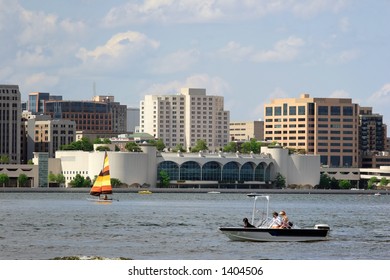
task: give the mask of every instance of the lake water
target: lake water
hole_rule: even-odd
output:
[[[166,193],[146,195],[131,193],[121,193],[114,196],[118,200],[110,204],[97,204],[87,200],[87,194],[75,193],[0,193],[0,259],[5,260],[33,259],[37,260],[68,256],[99,256],[109,258],[121,257],[142,260],[152,259],[159,260],[176,259],[193,260],[248,259],[327,260],[350,259],[390,259],[390,233],[389,228],[390,196],[356,195],[300,194],[272,194],[270,202],[270,211],[285,210],[292,221],[301,227],[312,226],[317,223],[327,223],[331,226],[330,240],[320,242],[267,242],[259,243],[231,241],[218,230],[219,226],[241,226],[243,217],[251,217],[252,199],[243,194],[222,194]]]

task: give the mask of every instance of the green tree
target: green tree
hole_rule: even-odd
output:
[[[380,186],[385,186],[389,183],[389,179],[388,181],[385,177],[382,177],[379,183]]]
[[[230,142],[223,148],[223,152],[232,153],[236,152],[237,150],[237,143],[235,142]]]
[[[373,189],[375,185],[375,183],[379,182],[378,181],[377,177],[373,176],[375,177],[371,177],[368,181],[368,186],[367,184],[368,189]]]
[[[89,177],[84,178],[84,177],[77,173],[73,180],[71,180],[70,184],[71,186],[76,188],[89,187],[91,186],[91,181]]]
[[[171,150],[174,152],[184,152],[186,151],[183,146],[182,144],[178,144]]]
[[[1,155],[0,158],[0,164],[7,164],[11,161],[9,161],[9,157],[6,155]]]
[[[170,182],[170,178],[168,172],[165,170],[161,170],[159,174],[160,176],[160,183],[162,187],[168,187]]]
[[[133,142],[129,142],[125,145],[125,149],[130,152],[142,152],[142,150],[137,143]]]
[[[323,173],[320,175],[320,179],[319,186],[321,189],[328,189],[330,188],[331,180],[331,179],[327,174]]]
[[[251,152],[256,153],[254,154],[259,154],[260,152],[261,143],[257,141],[258,140],[252,138],[250,141],[246,142],[244,142],[241,146],[240,152],[244,154],[248,154]]]
[[[339,187],[342,189],[350,189],[352,185],[350,181],[348,180],[340,180],[339,183]]]
[[[199,141],[198,139],[194,147],[191,148],[191,152],[195,152],[194,153],[201,151],[208,151],[208,149],[207,142],[205,140],[201,139]]]
[[[111,144],[111,140],[107,138],[96,138],[93,143],[94,144]]]
[[[60,148],[60,150],[76,150],[89,151],[93,151],[93,145],[88,138],[84,137],[83,136],[80,140],[73,142],[67,145],[62,145]]]
[[[1,173],[0,176],[0,184],[4,185],[2,186],[5,187],[5,183],[6,185],[9,181],[9,176],[7,174]]]
[[[115,178],[111,178],[110,180],[112,187],[120,187],[118,186],[122,185],[122,183],[119,179]]]
[[[278,173],[277,174],[275,178],[275,186],[278,188],[285,188],[286,186],[286,180],[284,176],[282,174]]]
[[[49,182],[54,183],[52,182],[59,184],[59,185],[64,184],[66,180],[65,181],[65,177],[64,175],[60,173],[61,174],[53,174],[51,171],[48,176],[48,178]]]
[[[155,141],[156,149],[161,152],[162,151],[166,148],[166,146],[163,141],[162,139],[159,139]]]
[[[111,151],[110,147],[106,146],[98,146],[96,149],[96,151]]]
[[[29,179],[27,175],[23,173],[21,173],[18,177],[17,182],[18,180],[18,186],[21,187],[25,187],[25,185]]]
[[[330,183],[330,188],[333,189],[337,189],[339,188],[339,184],[337,180],[338,179],[336,179],[333,177],[332,176]]]
[[[48,176],[48,181],[51,182],[55,182],[56,180],[56,175],[51,172],[50,172]]]

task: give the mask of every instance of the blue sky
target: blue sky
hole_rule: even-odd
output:
[[[68,100],[90,100],[94,94],[115,96],[116,100],[129,106],[139,107],[139,102],[145,94],[169,94],[179,92],[182,87],[206,88],[207,94],[225,96],[225,109],[230,110],[232,121],[263,119],[263,105],[273,98],[286,97],[297,97],[304,92],[314,97],[346,97],[363,106],[372,106],[375,112],[384,115],[385,122],[390,125],[390,60],[390,1],[386,0],[183,0],[152,0],[146,1],[104,0],[0,0],[0,84],[18,84],[25,101],[29,92],[40,91],[62,96]]]

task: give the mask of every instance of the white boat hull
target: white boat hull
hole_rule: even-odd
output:
[[[234,241],[248,241],[261,242],[278,241],[276,242],[285,241],[296,241],[300,242],[309,241],[322,241],[328,239],[328,235],[329,229],[318,229],[314,228],[298,229],[283,229],[261,228],[253,228],[231,227],[221,227],[220,230],[229,238]]]
[[[112,199],[108,199],[94,198],[87,198],[88,201],[90,201],[98,203],[112,203],[113,200]]]

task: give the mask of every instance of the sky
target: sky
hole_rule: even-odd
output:
[[[137,0],[132,1],[118,0],[0,0],[0,84],[18,84],[24,101],[30,92],[48,92],[53,95],[62,95],[64,100],[89,100],[95,95],[113,95],[117,101],[130,107],[138,107],[145,94],[175,94],[185,87],[206,89],[206,94],[223,96],[231,121],[251,121],[265,118],[263,106],[275,98],[297,98],[303,93],[309,93],[311,97],[351,98],[354,103],[373,107],[374,113],[384,114],[384,123],[390,124],[390,0]]]

